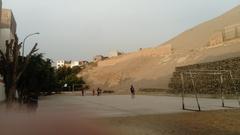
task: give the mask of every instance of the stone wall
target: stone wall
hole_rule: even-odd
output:
[[[224,41],[233,40],[231,39],[239,38],[240,32],[240,24],[236,24],[234,25],[228,26],[224,28],[224,34],[223,32],[224,40]]]
[[[224,27],[223,30],[218,31],[212,34],[212,35],[209,40],[209,44],[208,46],[212,47],[221,45],[222,44],[225,42],[240,38],[240,24],[234,24],[236,25],[232,25]]]
[[[232,72],[233,78],[240,78],[240,57],[236,57],[238,58],[233,58],[220,61],[205,63],[198,64],[180,67],[176,67],[176,71],[174,72],[170,82],[168,86],[172,89],[169,91],[172,93],[181,93],[182,89],[182,85],[180,73],[185,72],[197,70],[229,70]],[[220,82],[220,75],[217,75],[201,74],[200,73],[196,75],[193,75],[196,85],[197,88],[201,94],[215,94],[220,92],[220,87],[221,89]],[[223,78],[224,82],[222,87],[227,94],[234,94],[236,93],[235,89],[236,87],[240,93],[240,83],[239,79],[234,81],[234,84],[228,72],[222,72],[223,74]],[[185,75],[184,78],[186,93],[193,93],[193,89],[191,79],[189,75]]]

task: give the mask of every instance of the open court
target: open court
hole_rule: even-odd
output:
[[[36,113],[47,112],[64,112],[84,114],[84,116],[88,116],[111,117],[134,116],[142,115],[161,114],[177,113],[186,112],[192,112],[187,110],[182,110],[182,101],[181,97],[167,96],[148,96],[138,95],[133,99],[128,95],[118,95],[96,96],[87,96],[81,97],[83,96],[61,95],[55,95],[53,96],[45,97],[40,100],[38,109]],[[203,111],[214,110],[226,109],[237,108],[239,107],[237,100],[230,99],[226,99],[225,102],[226,107],[221,107],[221,99],[213,98],[199,98],[200,105]],[[185,99],[185,103],[186,109],[192,109],[197,110],[197,104],[195,98],[187,97]]]

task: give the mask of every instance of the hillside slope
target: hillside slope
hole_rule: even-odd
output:
[[[163,44],[171,44],[173,48],[177,50],[180,49],[193,49],[202,47],[206,46],[211,35],[215,32],[221,30],[225,27],[231,25],[237,24],[240,23],[240,6],[235,7],[235,8],[224,14],[223,15],[211,20],[201,24],[193,28],[186,31],[174,38],[170,40]]]
[[[232,25],[240,23],[240,5],[224,15],[202,24],[183,33],[171,40],[158,47],[154,48],[143,49],[143,50],[126,54],[121,56],[98,62],[98,66],[90,68],[88,68],[78,75],[83,77],[88,84],[90,84],[91,88],[101,87],[101,88],[109,90],[114,90],[119,93],[125,93],[129,89],[129,85],[134,84],[137,89],[142,88],[149,88],[168,89],[168,84],[173,72],[174,72],[176,66],[180,66],[202,62],[206,62],[218,60],[238,56],[240,56],[240,38],[225,42],[219,46],[211,47],[212,48],[207,47],[208,41],[211,35],[215,32],[221,30],[226,26]]]

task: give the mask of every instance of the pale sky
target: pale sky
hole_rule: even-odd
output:
[[[154,47],[172,38],[182,32],[198,24],[218,16],[240,4],[240,0],[3,0],[3,7],[12,9],[16,19],[18,27],[17,32],[21,40],[30,33],[39,32],[42,34],[33,37],[26,42],[27,49],[28,51],[34,42],[39,42],[40,53],[45,53],[45,56],[55,60],[61,59],[70,60],[89,60],[96,55],[101,54],[108,55],[109,52],[113,50],[118,50],[126,52],[139,50],[139,48]]]

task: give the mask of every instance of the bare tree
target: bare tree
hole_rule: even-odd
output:
[[[5,44],[6,46],[6,51],[0,50],[0,73],[3,77],[4,78],[5,88],[6,98],[8,103],[11,103],[15,101],[16,91],[17,84],[21,76],[27,67],[29,63],[31,57],[34,53],[38,51],[37,47],[37,43],[36,43],[27,56],[22,58],[22,63],[24,63],[20,65],[22,66],[20,69],[19,64],[20,50],[22,46],[22,42],[20,43],[19,44],[18,38],[15,33],[15,39],[7,40]]]

